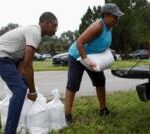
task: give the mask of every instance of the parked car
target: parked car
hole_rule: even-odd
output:
[[[35,53],[34,56],[34,60],[45,60],[45,59],[41,54],[37,53]]]
[[[45,59],[50,59],[52,57],[51,54],[44,54],[41,56]]]
[[[52,57],[52,63],[58,65],[68,65],[69,53],[67,52],[65,53],[61,53],[56,55]]]
[[[115,50],[111,49],[110,49],[114,58],[115,62],[117,60],[121,60],[122,59],[119,53],[118,55]]]
[[[148,49],[140,49],[136,50],[129,54],[129,57],[132,58],[137,59],[135,58],[143,59],[147,59],[149,54],[149,53]]]

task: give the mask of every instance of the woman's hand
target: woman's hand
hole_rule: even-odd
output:
[[[94,71],[95,71],[96,64],[95,64],[88,58],[84,58],[86,59],[83,59],[84,64],[85,64],[91,68],[93,72]]]

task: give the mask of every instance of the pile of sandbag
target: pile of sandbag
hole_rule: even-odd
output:
[[[23,106],[20,119],[17,130],[17,134],[48,134],[50,131],[55,130],[59,130],[67,126],[66,123],[64,109],[64,105],[61,101],[59,96],[59,92],[58,89],[56,89],[52,91],[53,96],[54,96],[53,100],[47,103],[47,102],[46,98],[42,95],[38,93],[38,96],[35,102],[33,102],[26,98]],[[11,94],[9,94],[1,101],[0,102],[0,109],[1,121],[2,129],[3,131],[6,123],[9,103],[9,100],[11,96]]]

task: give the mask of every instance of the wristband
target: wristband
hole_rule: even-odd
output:
[[[32,93],[29,92],[28,94],[31,95],[36,95],[37,94],[36,91]]]

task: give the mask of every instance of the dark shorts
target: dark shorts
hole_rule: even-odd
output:
[[[78,61],[76,61],[76,59],[71,56],[69,58],[68,76],[68,79],[66,88],[69,90],[74,91],[78,91],[80,87],[81,82],[84,70],[87,72],[92,82],[93,86],[98,87],[105,87],[105,76],[103,72],[104,71],[98,72],[93,72],[87,69]]]

